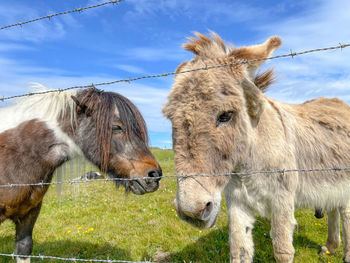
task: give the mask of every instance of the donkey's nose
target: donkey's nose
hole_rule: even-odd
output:
[[[152,169],[148,171],[147,176],[153,178],[155,179],[152,181],[159,181],[161,179],[162,175],[162,170],[160,169]]]
[[[212,211],[214,206],[213,202],[207,202],[204,209],[201,212],[200,219],[204,220],[208,218],[210,215]]]

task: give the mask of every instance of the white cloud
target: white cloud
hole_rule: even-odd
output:
[[[10,51],[15,51],[24,50],[29,51],[27,50],[32,50],[35,48],[22,44],[7,42],[3,42],[1,43],[0,44],[0,52],[4,52],[4,54],[8,53]]]
[[[224,24],[238,22],[248,21],[258,16],[268,16],[268,9],[263,9],[247,4],[242,1],[199,1],[177,0],[165,0],[161,1],[155,0],[129,0],[127,3],[133,5],[133,9],[125,14],[125,19],[128,21],[132,21],[155,17],[159,13],[164,14],[174,20],[180,15],[192,19],[204,22],[211,20],[218,24]]]
[[[65,33],[62,24],[57,20],[53,21],[53,18],[52,21],[41,21],[33,23],[28,24],[24,24],[22,27],[18,26],[2,30],[1,39],[13,40],[17,41],[20,40],[24,40],[32,42],[40,42],[44,40],[48,40],[55,39],[62,37]],[[11,4],[2,3],[0,10],[0,21],[3,26],[16,23],[21,22],[42,16],[47,14],[39,14],[36,9],[23,5],[15,4],[11,3]]]
[[[261,31],[264,32],[281,35],[286,43],[285,47],[289,50],[290,48],[297,49],[308,49],[316,47],[316,46],[337,44],[341,42],[349,41],[350,37],[350,30],[344,30],[350,23],[349,8],[350,10],[350,2],[346,0],[332,1],[323,1],[317,1],[313,7],[311,12],[295,17],[289,18],[283,21],[276,21],[276,23],[260,26]]]
[[[350,80],[350,74],[348,69],[350,68],[350,47],[345,49],[319,52],[304,55],[293,58],[277,59],[267,64],[274,67],[278,76],[279,81],[271,89],[268,94],[279,100],[296,103],[312,98],[320,96],[337,97],[349,102]],[[350,8],[350,2],[345,0],[340,1],[323,1],[314,6],[311,12],[262,26],[258,27],[262,36],[260,41],[264,41],[268,36],[275,35],[281,36],[284,42],[277,54],[286,54],[291,50],[295,52],[311,49],[332,46],[336,46],[340,43],[349,43],[350,39],[350,30],[344,30],[345,26],[350,24],[350,17],[348,11]]]
[[[132,48],[128,49],[121,54],[122,55],[126,56],[128,59],[133,60],[156,61],[181,61],[185,60],[189,57],[188,56],[180,47],[176,48],[152,47],[139,47],[135,48]]]
[[[27,41],[36,43],[61,39],[66,36],[66,27],[81,27],[81,25],[75,17],[71,14],[64,14],[66,15],[59,16],[49,19],[45,19],[31,23],[21,25],[2,30],[0,39],[15,41]],[[48,9],[39,10],[25,3],[9,3],[3,2],[0,7],[0,22],[1,26],[10,25],[34,19],[48,15],[60,12],[65,10],[53,10],[47,11]],[[85,15],[83,13],[76,15]]]
[[[140,74],[145,74],[146,72],[145,70],[140,67],[132,65],[122,64],[118,64],[114,65],[114,67],[122,70],[126,72]]]

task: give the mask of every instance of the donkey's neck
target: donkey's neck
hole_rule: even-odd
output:
[[[285,121],[286,116],[277,102],[266,97],[265,98],[265,107],[258,123],[255,127],[252,126],[249,151],[249,164],[246,164],[248,168],[253,170],[293,168],[295,165],[295,161],[292,155],[293,150],[290,148],[292,144],[285,143],[291,140],[288,128],[286,128]]]

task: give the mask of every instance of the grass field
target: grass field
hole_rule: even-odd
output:
[[[194,262],[229,262],[229,253],[227,215],[224,201],[216,226],[211,229],[201,230],[194,228],[178,219],[173,208],[173,200],[176,194],[176,180],[167,178],[161,181],[160,189],[156,193],[140,196],[131,194],[126,195],[122,189],[116,190],[113,183],[89,183],[78,185],[71,185],[64,187],[62,195],[57,197],[56,187],[52,186],[45,197],[43,207],[34,230],[34,255],[47,255],[63,257],[106,259],[113,259],[135,261]],[[296,216],[298,223],[294,236],[294,244],[296,251],[295,262],[342,262],[342,249],[337,250],[336,256],[319,256],[320,246],[325,243],[327,230],[326,217],[321,220],[313,218],[313,210],[307,209],[297,210]],[[254,262],[274,262],[271,241],[269,234],[269,222],[259,216],[253,231],[256,251]],[[14,243],[14,225],[9,221],[5,221],[0,228],[0,253],[13,253]],[[165,174],[174,174],[173,152],[168,150],[153,149],[154,154],[159,161]],[[74,168],[77,164],[73,162],[73,167],[70,171],[72,177],[78,176],[79,169]],[[12,259],[0,258],[0,262],[11,262]],[[32,262],[44,262],[41,260],[32,260]]]

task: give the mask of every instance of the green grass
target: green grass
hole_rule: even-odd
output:
[[[61,196],[57,196],[56,187],[51,187],[45,197],[43,207],[34,230],[34,256],[38,254],[65,257],[107,259],[138,261],[145,260],[156,261],[164,258],[168,262],[229,262],[229,253],[227,215],[224,202],[216,225],[213,229],[201,230],[194,228],[178,219],[173,208],[173,200],[176,194],[176,179],[167,178],[162,180],[160,188],[157,192],[141,196],[126,194],[122,189],[116,190],[113,183],[92,183],[65,186]],[[307,209],[297,210],[296,217],[299,225],[294,234],[294,244],[296,251],[295,262],[342,262],[342,249],[337,250],[336,256],[325,256],[321,258],[318,254],[321,247],[326,241],[327,227],[326,218],[319,220],[313,217],[313,210]],[[270,226],[268,220],[258,217],[253,233],[256,249],[254,262],[274,262],[271,241],[269,234]],[[5,221],[0,228],[0,253],[12,253],[14,246],[14,225],[9,221]],[[174,174],[173,152],[169,150],[153,149],[154,154],[159,161],[165,174]],[[64,169],[71,173],[70,178],[76,178],[82,171],[93,168],[80,166],[74,161],[70,169],[62,168],[58,174],[62,174]],[[0,262],[12,262],[7,258],[0,258]],[[40,260],[32,260],[32,262],[43,262]]]

